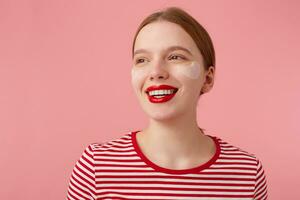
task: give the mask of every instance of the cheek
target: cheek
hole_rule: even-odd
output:
[[[137,89],[139,89],[141,87],[143,80],[145,80],[146,77],[148,73],[148,70],[144,68],[138,68],[132,67],[131,72],[131,82],[133,87]]]
[[[184,65],[180,64],[174,66],[174,73],[180,76],[184,76],[190,79],[192,79],[194,80],[199,78],[201,73],[202,73],[200,65],[198,62],[193,61],[192,63]]]

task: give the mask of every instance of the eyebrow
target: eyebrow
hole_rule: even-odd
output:
[[[187,48],[180,46],[173,46],[169,47],[165,50],[167,51],[182,50],[186,52],[192,56],[192,53]],[[145,49],[139,49],[134,52],[134,57],[136,54],[143,53],[149,53],[149,51]]]

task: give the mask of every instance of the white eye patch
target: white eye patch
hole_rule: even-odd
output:
[[[149,68],[140,68],[132,67],[131,70],[131,77],[132,81],[135,80],[135,81],[141,79],[142,79],[149,74],[150,70]]]
[[[189,64],[178,64],[174,66],[174,70],[177,74],[181,74],[191,79],[198,79],[201,73],[201,68],[199,63],[195,61],[194,61]]]

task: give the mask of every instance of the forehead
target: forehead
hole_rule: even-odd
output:
[[[177,24],[165,21],[154,22],[149,24],[142,28],[137,36],[135,43],[134,49],[136,50],[141,48],[146,49],[150,51],[160,51],[167,48],[171,46],[181,46],[186,48],[195,53],[197,52],[197,47],[195,43],[189,34],[181,27]]]

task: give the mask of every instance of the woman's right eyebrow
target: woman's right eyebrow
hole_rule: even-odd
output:
[[[134,57],[136,54],[145,53],[150,52],[144,49],[138,49],[140,50],[136,50],[134,53]]]

